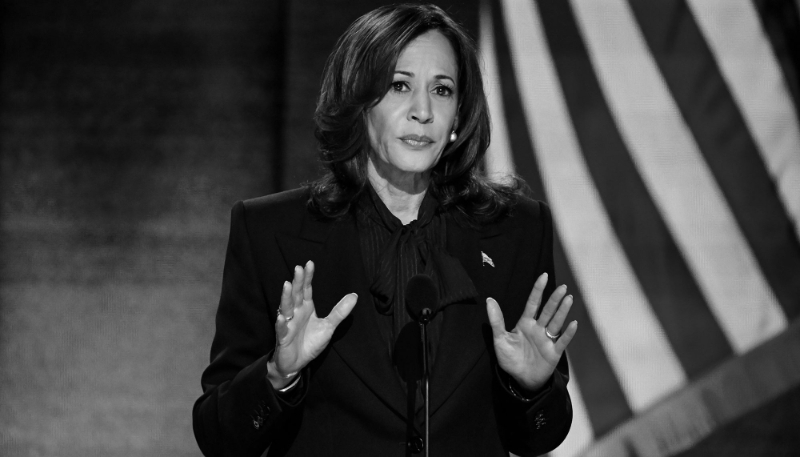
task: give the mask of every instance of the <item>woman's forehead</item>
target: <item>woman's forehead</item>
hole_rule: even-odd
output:
[[[421,72],[428,74],[447,76],[455,81],[458,70],[456,55],[451,43],[442,33],[436,30],[431,30],[417,37],[408,44],[399,55],[395,68],[395,72],[410,73],[415,76]]]

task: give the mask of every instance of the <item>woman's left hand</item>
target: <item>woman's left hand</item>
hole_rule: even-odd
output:
[[[526,390],[534,391],[543,386],[552,374],[564,351],[577,331],[577,321],[573,321],[563,328],[565,320],[573,302],[572,295],[565,297],[567,289],[565,285],[558,287],[551,295],[541,312],[539,319],[535,319],[535,313],[541,301],[548,278],[545,272],[536,281],[529,297],[522,315],[513,330],[507,333],[502,312],[498,303],[492,298],[487,298],[487,312],[492,329],[494,346],[500,368],[510,375]]]

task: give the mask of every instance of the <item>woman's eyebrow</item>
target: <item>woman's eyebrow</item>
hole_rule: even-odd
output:
[[[453,84],[455,84],[455,80],[451,77],[447,75],[441,74],[439,75],[435,75],[434,78],[437,79],[446,79],[450,80]],[[401,70],[395,70],[394,74],[401,74],[410,77],[414,77],[414,73],[412,72]]]

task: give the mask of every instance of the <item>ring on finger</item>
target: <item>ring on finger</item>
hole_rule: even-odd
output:
[[[288,322],[292,320],[294,316],[295,315],[290,315],[292,316],[287,316],[286,318],[286,322]]]
[[[547,337],[553,341],[555,341],[560,337],[561,333],[559,332],[555,334],[552,334],[545,326],[545,332]]]

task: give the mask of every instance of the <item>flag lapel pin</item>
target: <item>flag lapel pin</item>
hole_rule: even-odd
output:
[[[481,250],[482,258],[482,264],[485,265],[487,264],[494,268],[495,266],[493,261],[487,254],[482,251]]]

